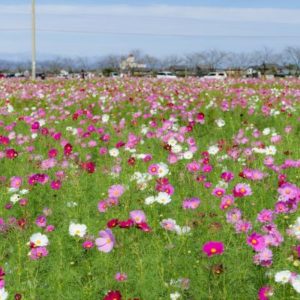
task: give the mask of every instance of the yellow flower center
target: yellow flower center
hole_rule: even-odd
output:
[[[216,253],[218,251],[214,248],[212,248],[211,251],[211,253]]]

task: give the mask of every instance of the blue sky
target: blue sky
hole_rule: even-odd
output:
[[[253,0],[249,1],[237,0],[228,1],[224,0],[156,0],[152,1],[142,0],[37,0],[37,49],[38,57],[43,58],[51,55],[92,57],[110,54],[125,54],[134,49],[139,49],[146,53],[158,56],[165,56],[169,54],[182,54],[211,49],[244,52],[267,47],[279,51],[289,45],[300,46],[300,0]],[[23,58],[30,57],[30,6],[31,0],[0,0],[0,39],[1,43],[0,57]]]

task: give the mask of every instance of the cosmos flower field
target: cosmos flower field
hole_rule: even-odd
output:
[[[207,82],[189,78],[174,80],[141,79],[135,78],[109,79],[102,78],[84,81],[49,80],[33,83],[17,80],[0,80],[0,299],[48,299],[163,300],[168,299],[205,300],[300,299],[300,216],[299,212],[300,192],[300,79],[282,79],[274,81],[251,79],[232,79],[222,82]]]

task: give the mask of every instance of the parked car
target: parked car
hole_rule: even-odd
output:
[[[226,72],[212,72],[208,73],[205,77],[204,75],[203,79],[221,80],[223,80],[227,78],[227,76]]]
[[[155,76],[159,79],[165,79],[163,78],[170,79],[174,79],[178,77],[173,73],[168,71],[165,71],[157,73],[157,76]]]

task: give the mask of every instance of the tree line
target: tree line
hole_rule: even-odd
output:
[[[167,69],[173,66],[184,66],[192,70],[200,66],[204,66],[209,69],[213,70],[218,69],[245,69],[252,66],[258,66],[264,64],[276,64],[288,68],[292,68],[299,73],[300,67],[300,47],[294,46],[289,46],[280,52],[276,52],[270,48],[264,47],[263,49],[250,52],[231,52],[214,49],[193,52],[183,55],[169,55],[161,58],[151,55],[145,53],[140,50],[133,50],[129,52],[135,57],[137,63],[146,64],[147,68],[154,70]],[[112,54],[96,58],[78,57],[74,58],[56,57],[52,59],[37,61],[37,72],[43,72],[58,73],[63,69],[69,72],[80,72],[81,70],[98,72],[107,69],[118,70],[121,62],[126,59],[127,55]],[[27,61],[19,62],[0,59],[0,72],[23,72],[31,69],[31,61]]]

